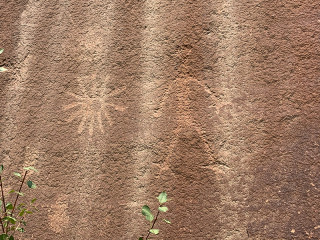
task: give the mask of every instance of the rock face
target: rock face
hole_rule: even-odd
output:
[[[22,239],[50,240],[55,239],[136,239],[147,232],[148,225],[141,214],[141,208],[145,203],[155,210],[157,193],[166,190],[171,200],[168,204],[169,212],[165,214],[172,224],[156,223],[161,232],[155,239],[204,239],[231,240],[254,239],[320,239],[320,117],[320,38],[320,4],[313,0],[277,1],[215,0],[4,0],[0,2],[0,46],[6,49],[0,57],[0,64],[10,70],[0,75],[1,130],[1,159],[6,168],[13,171],[19,170],[24,165],[33,165],[41,171],[32,177],[38,185],[37,196],[40,210],[30,222]]]

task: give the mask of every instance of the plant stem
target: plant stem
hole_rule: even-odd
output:
[[[1,175],[0,176],[0,184],[2,199],[4,211],[5,217],[6,215],[6,207],[5,198],[3,190],[3,187]]]
[[[4,224],[3,226],[2,218],[0,216],[0,221],[2,229],[2,232],[5,233]]]
[[[1,175],[0,176],[0,184],[2,199],[3,206],[4,212],[4,216],[6,216],[6,206],[4,194],[3,189],[3,187]],[[5,233],[4,225],[3,224],[2,219],[0,216],[1,225],[3,233]]]
[[[19,222],[18,226],[17,226],[12,234],[13,237],[14,235],[19,227],[20,227],[21,223],[22,220],[23,222],[24,218],[23,216]]]
[[[24,175],[23,179],[19,188],[19,190],[17,194],[17,196],[14,203],[13,208],[10,215],[12,218],[17,202],[20,195],[18,194],[20,193],[24,183],[25,179],[27,175],[28,171],[26,171]],[[10,230],[9,229],[9,222],[8,222],[5,233],[7,234]]]
[[[16,197],[14,205],[12,210],[11,215],[12,216],[16,206],[18,199],[20,195],[18,194],[20,193],[25,180],[26,176],[28,172],[27,170],[25,173],[18,192],[17,195],[17,197]]]
[[[157,220],[158,216],[160,212],[159,209],[158,211],[155,218],[151,227],[152,230]],[[150,231],[149,229],[146,239],[147,240],[148,240],[148,238],[151,232]]]

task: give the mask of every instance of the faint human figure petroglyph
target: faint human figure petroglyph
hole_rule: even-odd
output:
[[[69,217],[67,214],[68,207],[67,198],[66,196],[60,196],[56,201],[54,204],[52,204],[49,210],[48,221],[49,219],[49,224],[52,230],[57,233],[61,233],[63,230],[63,228],[69,224]]]
[[[183,46],[176,52],[177,62],[180,62],[179,69],[180,73],[176,79],[166,84],[166,89],[158,109],[154,114],[155,117],[160,117],[163,111],[164,106],[168,104],[167,98],[174,96],[176,119],[177,127],[173,130],[174,136],[169,144],[167,157],[165,159],[164,166],[161,165],[160,172],[169,169],[170,163],[176,146],[178,145],[179,137],[185,130],[194,130],[197,134],[203,143],[204,149],[208,156],[210,164],[205,166],[200,166],[216,172],[216,166],[219,165],[227,167],[225,163],[219,160],[214,157],[214,151],[208,139],[205,131],[201,125],[196,119],[192,107],[194,103],[192,99],[197,87],[199,89],[204,93],[208,95],[208,97],[212,103],[207,108],[219,108],[216,93],[207,84],[193,76],[192,69],[193,60],[195,56],[192,47],[188,45],[189,46]]]
[[[213,156],[213,150],[205,136],[206,136],[206,132],[202,128],[199,122],[197,122],[195,118],[191,108],[192,100],[191,94],[193,93],[192,84],[200,86],[212,99],[213,93],[209,87],[202,82],[190,76],[178,78],[171,82],[167,88],[161,101],[159,111],[155,112],[154,116],[157,117],[161,116],[161,111],[166,103],[167,105],[167,100],[170,96],[174,95],[176,99],[176,112],[177,117],[176,121],[178,126],[173,130],[174,136],[169,145],[168,149],[168,153],[163,167],[161,167],[161,171],[169,169],[169,163],[174,151],[174,149],[177,145],[179,140],[179,135],[186,129],[192,129],[196,132],[200,139],[204,144],[205,150],[209,157],[212,162],[216,162]],[[212,107],[213,105],[208,106]]]
[[[78,134],[82,133],[87,125],[90,137],[92,136],[94,131],[94,127],[97,125],[101,133],[104,133],[104,129],[103,124],[105,118],[108,121],[109,125],[112,125],[112,120],[109,114],[109,108],[112,108],[117,111],[124,111],[125,108],[109,102],[110,98],[118,95],[124,91],[125,87],[117,89],[106,87],[106,81],[102,82],[99,86],[95,81],[86,88],[83,82],[80,81],[79,83],[81,94],[77,94],[73,92],[67,92],[68,95],[72,97],[75,101],[63,107],[65,111],[74,110],[74,111],[66,121],[71,122],[75,120],[81,118],[80,123],[78,129]],[[94,80],[96,80],[95,77],[94,75]]]

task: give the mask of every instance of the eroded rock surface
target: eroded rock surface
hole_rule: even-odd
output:
[[[156,195],[163,190],[167,191],[171,200],[168,205],[170,211],[166,214],[172,225],[159,222],[160,233],[158,239],[240,240],[245,239],[320,239],[320,172],[319,165],[320,127],[319,36],[320,30],[319,2],[309,0],[282,1],[206,0],[89,0],[2,0],[0,4],[0,47],[5,49],[0,61],[9,71],[0,75],[1,133],[1,158],[7,169],[18,170],[22,165],[33,164],[41,173],[33,176],[38,184],[37,196],[40,210],[29,224],[23,239],[136,239],[149,228],[139,211],[144,204],[156,207]]]

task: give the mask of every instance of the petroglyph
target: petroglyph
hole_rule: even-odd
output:
[[[162,165],[160,171],[163,171],[169,169],[169,165],[170,159],[172,159],[174,150],[178,143],[179,139],[179,135],[186,129],[191,129],[195,131],[203,143],[204,149],[208,155],[210,162],[216,163],[216,162],[213,156],[213,150],[211,145],[206,137],[206,133],[201,126],[201,124],[195,119],[193,111],[191,106],[192,102],[193,85],[199,86],[205,93],[209,94],[211,100],[214,100],[214,94],[208,86],[202,82],[190,76],[186,76],[175,79],[167,88],[165,92],[161,101],[159,110],[155,114],[156,117],[160,117],[168,98],[173,95],[176,99],[176,117],[177,127],[173,130],[174,136],[169,144],[168,150],[168,154],[163,167]],[[208,107],[213,107],[216,101],[212,101],[214,102]],[[210,169],[212,168],[209,166],[207,167]]]
[[[104,122],[106,119],[110,126],[113,122],[110,113],[109,109],[111,108],[117,111],[124,111],[125,108],[109,102],[110,98],[118,95],[124,91],[126,87],[118,88],[119,89],[106,87],[106,81],[100,83],[94,82],[85,86],[83,81],[79,81],[80,95],[73,92],[67,92],[67,94],[75,100],[72,103],[65,105],[63,109],[66,111],[74,111],[69,115],[71,116],[65,120],[68,122],[81,119],[78,128],[78,133],[81,134],[87,127],[90,136],[93,136],[95,125],[99,129],[101,133],[104,133]],[[95,75],[92,79],[96,80]]]

